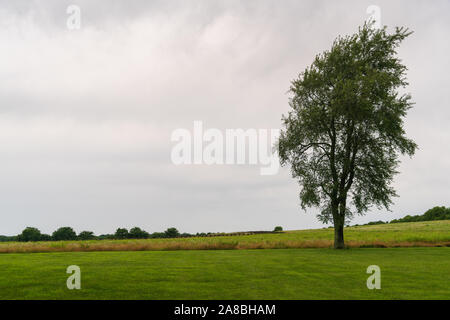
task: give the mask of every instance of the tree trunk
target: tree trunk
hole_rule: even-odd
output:
[[[344,239],[344,219],[335,219],[334,224],[334,236],[335,234],[334,241],[334,248],[337,249],[343,249],[345,248]]]

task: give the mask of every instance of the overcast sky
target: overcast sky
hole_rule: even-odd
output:
[[[409,90],[416,104],[406,119],[407,134],[420,145],[415,158],[404,158],[395,182],[399,195],[391,212],[372,210],[364,217],[355,218],[354,223],[393,219],[409,214],[419,214],[436,205],[450,206],[450,148],[449,67],[450,1],[284,1],[271,0],[237,1],[228,0],[178,1],[20,1],[0,1],[0,234],[14,235],[27,226],[37,227],[47,234],[62,226],[72,226],[76,231],[91,230],[97,234],[114,232],[115,228],[139,226],[150,232],[161,231],[173,226],[184,232],[269,230],[278,225],[291,229],[321,227],[313,210],[305,212],[300,209],[298,197],[299,187],[286,167],[273,176],[261,176],[258,165],[174,165],[171,160],[171,133],[178,128],[192,129],[194,120],[203,121],[204,127],[222,130],[237,128],[273,129],[280,128],[282,114],[288,111],[288,89],[291,81],[312,62],[315,54],[328,49],[336,36],[354,33],[368,17],[366,10],[369,5],[378,5],[381,10],[381,23],[390,27],[407,26],[416,32],[404,42],[399,53],[408,68]],[[66,9],[72,3],[81,9],[81,29],[68,30]]]

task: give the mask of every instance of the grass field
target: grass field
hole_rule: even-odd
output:
[[[0,256],[0,299],[450,299],[450,221],[435,221],[351,227],[345,230],[346,240],[352,250],[329,250],[332,245],[333,229],[293,231],[283,233],[199,238],[131,240],[71,241],[28,243],[0,243]],[[70,265],[77,265],[81,268],[82,290],[68,290],[66,286],[66,268]],[[381,269],[381,290],[369,290],[365,284],[368,276],[366,272],[368,265],[378,265]]]
[[[436,248],[375,248],[342,250],[320,249],[214,250],[115,252],[81,252],[0,254],[0,299],[450,299],[450,247]],[[81,267],[81,290],[70,290],[66,289],[66,267],[73,264]],[[381,290],[369,290],[366,286],[367,277],[366,270],[369,265],[378,265],[381,269]]]
[[[333,246],[333,229],[317,229],[313,230],[290,231],[283,233],[250,235],[244,236],[229,236],[194,238],[172,239],[119,240],[64,241],[52,242],[6,242],[0,243],[0,253],[23,252],[53,252],[76,251],[129,251],[152,250],[190,250],[213,249],[259,249],[282,248],[328,248]],[[403,223],[353,227],[345,228],[346,245],[353,248],[368,247],[391,247],[450,246],[450,220],[438,221]]]

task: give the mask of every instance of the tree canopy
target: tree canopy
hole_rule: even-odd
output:
[[[53,232],[52,237],[52,239],[57,241],[62,240],[73,240],[77,239],[77,236],[74,230],[70,227],[62,227]]]
[[[407,69],[397,56],[397,50],[401,42],[412,33],[406,28],[396,28],[394,33],[388,33],[387,28],[376,29],[370,24],[364,24],[354,35],[339,37],[334,41],[331,49],[317,55],[313,63],[300,74],[291,84],[290,112],[282,118],[284,128],[281,133],[278,146],[282,165],[290,164],[293,177],[301,184],[300,199],[302,208],[313,207],[322,208],[318,218],[324,222],[333,222],[335,227],[335,248],[344,248],[343,228],[345,221],[351,219],[354,214],[363,214],[372,206],[389,208],[396,193],[391,184],[399,163],[399,154],[414,155],[417,145],[405,136],[404,119],[408,110],[412,107],[411,96],[399,91],[407,86],[406,73]]]

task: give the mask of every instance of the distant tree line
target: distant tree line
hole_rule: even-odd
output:
[[[392,223],[413,222],[427,221],[446,220],[450,220],[450,209],[443,206],[437,206],[433,208],[428,210],[424,214],[420,215],[408,215],[404,217],[399,219],[395,219],[391,221],[376,221],[370,222],[364,225],[375,225]]]
[[[30,241],[51,241],[74,240],[100,240],[109,239],[113,240],[118,239],[144,239],[167,238],[205,237],[217,234],[213,233],[199,233],[193,234],[185,233],[181,233],[175,228],[169,228],[163,232],[158,232],[150,233],[138,227],[134,227],[129,230],[125,228],[118,228],[114,234],[104,234],[97,236],[91,231],[82,231],[77,235],[75,231],[70,227],[63,227],[59,228],[50,235],[41,233],[39,229],[32,227],[27,227],[18,236],[8,236],[0,235],[0,242],[13,241],[29,242]],[[423,215],[408,215],[402,218],[390,221],[375,221],[363,225],[375,225],[392,223],[411,222],[446,220],[450,220],[450,207],[438,206],[428,210]],[[272,232],[282,232],[283,228],[277,225]],[[227,235],[226,233],[221,235]]]
[[[32,227],[27,227],[22,232],[22,233],[16,236],[6,236],[0,235],[0,242],[11,241],[19,241],[23,242],[36,241],[51,241],[74,240],[92,240],[115,239],[140,239],[163,238],[200,237],[207,236],[211,233],[199,233],[193,234],[185,233],[181,233],[175,228],[169,228],[163,232],[158,232],[150,233],[138,227],[134,227],[129,230],[125,228],[118,228],[114,234],[104,234],[97,236],[91,231],[82,231],[78,234],[70,227],[63,227],[59,228],[50,235],[41,233],[39,229]]]
[[[180,233],[175,227],[169,228],[163,232],[158,232],[150,233],[138,227],[134,227],[129,230],[125,228],[118,228],[114,234],[104,234],[97,236],[91,231],[82,231],[78,234],[70,227],[63,227],[59,228],[50,235],[41,233],[39,229],[32,227],[28,227],[23,230],[22,233],[16,236],[8,236],[0,235],[0,242],[15,241],[27,242],[34,241],[52,241],[75,240],[103,240],[108,239],[112,240],[125,239],[145,239],[168,238],[206,237],[211,236],[244,235],[263,233],[271,233],[282,232],[283,228],[280,226],[276,226],[273,231],[256,231],[227,233],[197,233],[193,234],[187,233]]]

